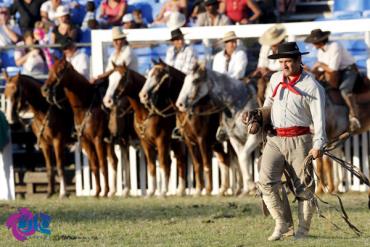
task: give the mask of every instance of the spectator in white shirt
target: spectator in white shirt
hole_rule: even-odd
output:
[[[318,50],[318,55],[317,53],[318,60],[311,69],[314,74],[319,75],[321,71],[323,75],[321,79],[331,87],[338,88],[341,92],[343,98],[349,109],[350,129],[353,131],[361,127],[358,117],[358,107],[356,103],[356,100],[353,94],[353,89],[357,80],[360,76],[354,59],[342,45],[336,42],[329,41],[330,31],[323,31],[320,29],[311,30],[311,34],[305,39],[305,42],[313,44]]]
[[[238,79],[242,79],[245,75],[246,68],[248,60],[247,61],[247,56],[244,50],[237,46],[237,41],[238,37],[236,36],[235,32],[231,31],[225,34],[222,40],[225,46],[223,50],[216,54],[214,58],[213,63],[212,69],[215,71],[226,74],[233,78]]]
[[[60,0],[48,0],[41,5],[40,12],[42,19],[42,21],[46,22],[50,22],[54,24],[55,25],[59,24],[58,23],[56,15],[57,8],[61,5],[62,5],[62,1]]]
[[[9,10],[5,7],[1,7],[0,10],[0,46],[3,46],[15,44],[19,39],[20,37],[20,31],[19,27],[12,27],[10,24],[10,17]]]
[[[286,30],[283,24],[278,24],[265,31],[261,37],[259,38],[259,42],[262,46],[260,50],[258,64],[256,70],[252,72],[250,77],[257,80],[257,99],[260,106],[262,106],[264,101],[265,97],[266,88],[270,80],[271,75],[275,72],[281,70],[281,66],[278,60],[274,60],[268,59],[268,56],[276,53],[278,45],[284,42],[286,35]]]
[[[87,79],[89,80],[90,78],[90,59],[88,55],[80,49],[78,49],[72,39],[67,38],[66,40],[62,42],[61,47],[65,56],[67,61],[71,63],[74,69],[81,74]]]
[[[32,48],[23,48],[15,50],[14,55],[15,62],[17,66],[22,66],[22,73],[25,74],[35,76],[42,75],[46,74],[47,69],[47,65],[43,53],[39,48],[35,48],[31,47]],[[18,42],[17,45],[24,45],[31,46],[37,44],[33,35],[33,31],[26,31],[24,34],[24,41]]]
[[[137,71],[138,71],[138,63],[137,58],[133,50],[126,39],[126,35],[120,27],[112,27],[112,35],[114,51],[110,56],[108,60],[108,63],[106,67],[105,72],[92,80],[92,83],[97,83],[97,80],[105,79],[109,76],[114,68],[112,62],[113,62],[117,65],[122,65],[123,63],[131,69]]]
[[[179,28],[171,31],[171,41],[172,45],[167,51],[165,61],[167,64],[181,71],[186,74],[188,74],[197,62],[197,57],[194,51],[191,46],[185,44],[184,38],[183,34]]]

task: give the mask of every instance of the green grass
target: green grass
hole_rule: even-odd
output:
[[[367,196],[363,193],[351,193],[343,196],[344,203],[351,220],[364,234],[360,237],[356,237],[342,222],[334,211],[322,206],[324,213],[349,233],[344,233],[335,229],[327,222],[314,216],[313,224],[310,237],[302,241],[295,241],[292,237],[281,241],[270,243],[266,239],[273,230],[273,222],[270,217],[266,218],[260,212],[260,200],[254,197],[242,198],[229,197],[225,198],[214,197],[156,198],[147,199],[141,198],[120,198],[108,199],[80,198],[72,197],[66,200],[53,199],[35,199],[19,200],[12,202],[0,202],[0,246],[155,246],[299,246],[370,246],[370,212],[367,208]],[[50,228],[52,232],[49,239],[30,239],[22,243],[15,240],[10,232],[4,225],[7,218],[11,213],[16,212],[19,207],[28,207],[33,212],[42,212],[50,215],[52,219]],[[334,203],[334,198],[327,196],[323,198]],[[293,207],[293,215],[297,215],[296,202]],[[295,223],[297,226],[297,220],[295,216]]]

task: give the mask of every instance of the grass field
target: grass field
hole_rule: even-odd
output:
[[[66,200],[52,199],[38,199],[18,200],[14,202],[0,202],[0,246],[144,246],[288,246],[370,246],[370,212],[367,208],[367,196],[363,194],[352,193],[343,195],[344,203],[350,218],[355,225],[365,233],[360,237],[356,237],[342,222],[334,210],[322,207],[325,214],[347,231],[347,233],[336,230],[329,224],[315,215],[310,237],[304,240],[295,241],[292,237],[281,241],[270,243],[266,239],[273,229],[273,222],[270,217],[266,218],[260,212],[260,200],[254,197],[242,198],[229,197],[225,198],[213,197],[203,197],[195,198],[191,197],[179,198],[175,197],[163,198],[132,198],[126,199],[122,198],[106,199],[82,198],[72,197]],[[52,216],[50,239],[38,238],[29,239],[22,243],[14,239],[11,233],[4,225],[7,218],[10,214],[16,212],[19,207],[28,207],[33,213],[42,212]],[[296,223],[296,202],[292,208]],[[326,196],[325,199],[331,202],[335,202],[334,198]]]

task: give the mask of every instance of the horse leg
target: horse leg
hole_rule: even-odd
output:
[[[90,169],[95,179],[96,191],[94,192],[94,196],[98,198],[101,191],[100,180],[99,171],[98,160],[92,143],[86,140],[81,140],[81,145],[84,151],[85,151],[88,158]]]
[[[130,185],[131,187],[130,178],[130,172],[129,153],[129,146],[127,145],[121,145],[122,159],[123,164],[122,167],[124,175],[124,183],[123,196],[126,197],[130,194]]]
[[[59,198],[63,198],[66,197],[67,194],[66,189],[66,182],[64,174],[64,152],[63,154],[64,148],[64,142],[61,140],[62,138],[60,135],[59,138],[55,138],[53,141],[53,144],[56,161],[57,171],[59,179],[60,179]]]
[[[46,168],[47,172],[48,181],[47,192],[47,198],[49,198],[54,194],[55,190],[55,180],[54,171],[51,162],[51,151],[50,147],[45,141],[41,141],[40,143],[40,147],[42,151],[45,161]]]
[[[204,138],[199,138],[198,142],[199,144],[200,153],[202,158],[203,167],[205,180],[206,180],[206,195],[211,195],[212,189],[212,151],[209,144],[208,144]]]
[[[318,158],[314,161],[316,161],[316,169],[318,178],[318,182],[319,181],[317,186],[316,193],[321,194],[324,192],[324,188],[323,190],[325,184],[324,183],[323,163],[323,158]]]
[[[185,171],[186,163],[185,150],[183,145],[178,142],[174,142],[172,146],[172,150],[174,151],[177,163],[178,175],[179,183],[177,193],[178,196],[184,196],[185,194]]]
[[[225,196],[230,184],[229,177],[230,177],[229,173],[230,167],[230,160],[227,154],[224,152],[223,147],[221,144],[218,143],[214,145],[213,150],[218,161],[220,167],[221,173],[221,187],[219,193],[220,196]]]
[[[100,137],[102,136],[96,136],[94,140],[94,145],[97,156],[99,166],[99,170],[100,172],[103,176],[104,182],[103,180],[104,188],[104,189],[100,195],[104,197],[106,197],[108,194],[109,188],[107,159],[106,153],[107,154],[106,150],[106,146],[107,144],[103,142],[103,138]]]
[[[202,176],[200,168],[201,164],[201,159],[197,146],[193,145],[190,143],[186,142],[189,152],[192,162],[194,170],[195,178],[195,186],[196,184],[195,196],[199,196],[201,195],[201,191],[203,187],[203,183]]]
[[[155,158],[155,154],[153,149],[150,144],[142,140],[141,141],[141,145],[143,149],[146,159],[148,171],[148,191],[147,196],[149,197],[153,196],[156,190],[156,171]],[[135,179],[137,178],[132,178]]]
[[[169,144],[168,142],[169,140],[162,137],[159,137],[156,142],[158,154],[158,159],[160,167],[160,171],[162,183],[162,187],[160,191],[161,196],[166,196],[168,191],[169,182],[170,168],[171,164]]]
[[[243,191],[241,195],[242,196],[244,196],[253,193],[255,189],[255,186],[252,175],[249,168],[252,166],[251,155],[251,153],[255,150],[259,143],[258,138],[260,137],[256,135],[249,135],[245,144],[243,145],[237,140],[234,138],[230,138],[231,145],[232,145],[237,154],[239,163],[240,169],[242,173],[243,185]]]
[[[326,179],[328,186],[329,193],[330,193],[334,192],[335,188],[334,189],[333,173],[333,169],[331,160],[328,157],[324,156],[323,161],[323,174],[325,174]]]
[[[368,207],[370,210],[370,188],[368,191]]]
[[[109,181],[110,185],[109,186],[109,190],[108,197],[111,197],[115,195],[117,190],[116,191],[117,179],[117,166],[118,160],[116,155],[114,151],[114,144],[105,144],[107,149],[106,151],[108,156],[108,162],[111,167],[112,174],[111,175]]]

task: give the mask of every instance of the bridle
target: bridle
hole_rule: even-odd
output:
[[[158,92],[161,87],[166,80],[168,80],[168,88],[170,88],[172,83],[173,79],[169,71],[166,71],[161,78],[158,83],[157,83],[147,91],[152,93],[149,94],[149,103],[145,104],[145,107],[149,110],[150,114],[156,114],[164,118],[166,118],[175,115],[177,110],[175,104],[170,100],[168,101],[170,101],[168,105],[162,109],[158,109],[156,105],[157,102],[159,97]],[[168,111],[172,109],[172,111],[168,112]]]
[[[65,96],[60,99],[57,98],[57,91],[60,87],[60,85],[66,74],[68,70],[68,68],[71,66],[68,62],[67,64],[59,74],[61,75],[59,75],[56,73],[54,73],[54,75],[56,79],[56,83],[53,83],[49,88],[47,100],[50,104],[52,104],[56,106],[60,109],[64,109],[63,108],[60,103],[64,102],[66,99],[66,97]],[[50,102],[50,98],[51,98],[51,102]]]

